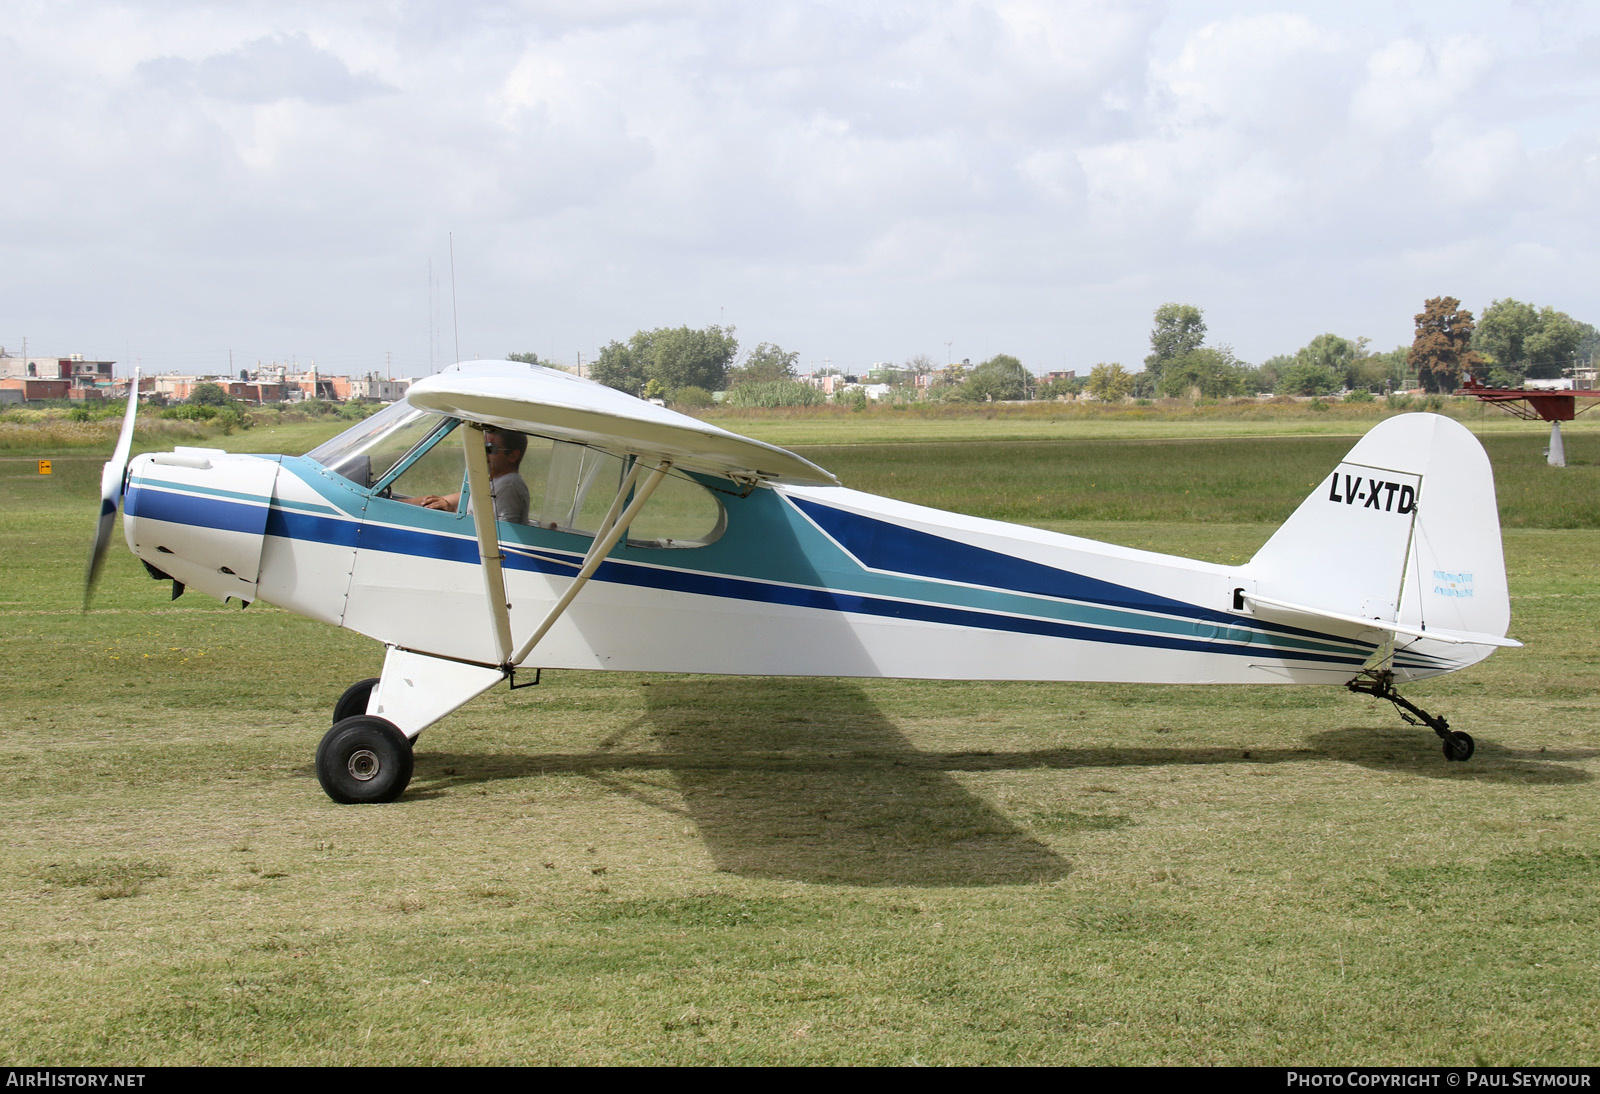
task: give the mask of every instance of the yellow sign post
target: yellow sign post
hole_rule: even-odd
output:
[[[38,473],[41,475],[48,475],[52,474],[52,470],[51,461],[47,459],[42,459],[38,461]]]

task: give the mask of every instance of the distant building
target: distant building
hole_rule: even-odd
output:
[[[48,399],[65,399],[92,400],[114,397],[116,385],[113,375],[114,360],[90,360],[78,355],[59,357],[16,356],[7,354],[0,346],[0,388],[20,392],[23,400]]]
[[[286,394],[286,401],[298,401],[308,399],[323,399],[333,401],[341,401],[349,396],[349,379],[344,377],[322,377],[314,365],[302,374],[285,374]],[[339,393],[342,386],[343,394]]]
[[[800,381],[818,389],[826,396],[831,397],[845,385],[846,378],[836,373],[826,375],[808,374],[799,377]]]
[[[383,379],[375,371],[359,378],[321,375],[314,364],[304,372],[292,373],[289,367],[275,362],[263,366],[258,362],[255,369],[234,376],[165,373],[140,376],[139,387],[141,396],[157,396],[170,403],[190,400],[198,384],[215,383],[232,399],[251,404],[277,403],[317,398],[340,402],[354,399],[393,402],[403,399],[411,381]],[[80,355],[64,357],[17,356],[0,349],[0,401],[11,403],[50,399],[125,399],[129,380],[113,378],[113,361],[89,360]]]
[[[350,380],[350,398],[392,403],[403,399],[411,381],[407,379],[386,379],[378,377],[375,373],[369,373],[367,376]]]

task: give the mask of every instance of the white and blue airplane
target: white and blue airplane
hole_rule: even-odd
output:
[[[923,507],[853,491],[805,458],[554,369],[497,361],[458,365],[419,382],[400,401],[302,456],[240,455],[193,447],[129,458],[137,394],[132,394],[115,454],[103,471],[101,516],[85,586],[87,601],[121,501],[127,542],[152,575],[226,599],[259,600],[372,637],[387,648],[381,676],[353,684],[338,701],[315,764],[323,789],[339,803],[392,801],[407,788],[417,734],[493,686],[555,668],[722,674],[1000,680],[1339,685],[1391,701],[1439,734],[1448,760],[1468,760],[1474,741],[1399,695],[1394,684],[1462,669],[1508,646],[1509,602],[1492,474],[1485,450],[1461,424],[1433,414],[1400,414],[1373,427],[1247,564],[1216,565]],[[520,470],[531,496],[527,523],[509,523],[469,499],[493,496],[485,436],[509,429],[529,436]],[[414,503],[459,493],[450,511]]]

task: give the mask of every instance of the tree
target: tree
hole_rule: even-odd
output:
[[[1131,393],[1133,378],[1120,363],[1099,363],[1092,368],[1086,384],[1086,391],[1096,399],[1108,402],[1122,402]]]
[[[1195,393],[1204,398],[1223,398],[1243,394],[1245,380],[1242,368],[1228,348],[1201,347],[1168,361],[1161,371],[1157,390],[1161,394],[1171,397],[1185,397]]]
[[[1033,376],[1016,357],[1001,353],[975,367],[962,386],[962,398],[976,401],[1026,400],[1033,385]]]
[[[658,328],[647,335],[635,334],[633,342],[646,361],[650,375],[660,379],[671,391],[690,384],[712,391],[725,389],[728,372],[739,346],[731,328],[714,325],[701,330],[687,328]]]
[[[1361,363],[1361,370],[1364,382],[1363,386],[1370,390],[1391,392],[1400,390],[1407,386],[1407,346],[1401,345],[1386,353],[1369,354]]]
[[[1600,331],[1590,324],[1586,323],[1579,323],[1581,338],[1579,344],[1575,352],[1576,360],[1581,364],[1593,365],[1595,357],[1600,354]]]
[[[638,396],[649,381],[656,380],[669,393],[686,386],[695,386],[709,391],[724,389],[729,367],[737,351],[733,329],[714,325],[700,331],[684,327],[637,331],[625,345],[614,340],[602,349],[590,368],[591,379]]]
[[[742,364],[729,373],[727,383],[730,389],[749,383],[772,383],[796,378],[795,365],[799,356],[798,352],[786,351],[774,344],[764,342],[749,353]]]
[[[1264,362],[1254,385],[1257,390],[1271,390],[1280,394],[1324,395],[1346,388],[1353,390],[1382,390],[1391,382],[1392,362],[1387,356],[1371,354],[1368,350],[1369,339],[1361,336],[1353,340],[1329,332],[1317,336],[1291,356],[1277,356]]]
[[[1463,374],[1482,364],[1482,357],[1470,347],[1474,326],[1472,313],[1460,308],[1460,301],[1453,297],[1439,297],[1426,300],[1424,312],[1415,316],[1415,339],[1407,355],[1407,364],[1416,369],[1423,387],[1432,392],[1450,392],[1457,387]]]
[[[506,354],[506,360],[515,362],[526,363],[532,365],[539,365],[544,364],[536,353],[531,352],[513,353]]]
[[[1279,371],[1276,392],[1284,395],[1307,396],[1321,396],[1336,393],[1344,387],[1344,379],[1333,366],[1308,359],[1297,358]]]
[[[600,350],[600,355],[590,364],[589,377],[595,381],[610,387],[635,395],[640,395],[647,380],[643,364],[636,356],[630,345],[613,340]]]
[[[1152,384],[1159,385],[1162,371],[1169,362],[1195,351],[1203,346],[1206,330],[1202,310],[1196,306],[1173,303],[1165,303],[1155,312],[1153,328],[1150,335],[1151,353],[1145,359],[1145,368]]]
[[[714,401],[710,392],[697,386],[689,385],[677,389],[672,395],[673,406],[682,409],[695,410],[708,408],[714,405]]]
[[[1276,392],[1282,371],[1294,363],[1294,357],[1290,355],[1276,355],[1264,361],[1258,366],[1246,372],[1246,389],[1252,394],[1260,394],[1266,392]]]
[[[1585,337],[1585,324],[1580,324],[1568,315],[1547,306],[1540,311],[1537,327],[1525,343],[1528,362],[1526,374],[1529,378],[1558,378],[1567,369],[1574,367],[1578,358],[1578,350]]]
[[[1352,371],[1364,352],[1364,340],[1352,341],[1331,333],[1324,333],[1316,337],[1296,354],[1296,362],[1328,369],[1337,376],[1339,387],[1349,386],[1348,382]]]
[[[1538,311],[1530,304],[1508,298],[1494,301],[1485,310],[1473,333],[1471,346],[1483,357],[1488,373],[1483,379],[1493,387],[1519,387],[1527,371],[1525,343],[1538,321]]]
[[[203,382],[195,385],[190,394],[189,404],[198,405],[228,407],[232,402],[224,388],[213,382]]]
[[[1487,380],[1493,386],[1516,387],[1526,378],[1556,378],[1587,356],[1582,352],[1586,342],[1593,339],[1593,328],[1549,306],[1538,308],[1530,304],[1508,298],[1493,301],[1484,313],[1473,334],[1472,345],[1489,366]]]
[[[1086,385],[1086,378],[1074,376],[1072,377],[1059,377],[1037,383],[1034,393],[1036,399],[1055,399],[1062,396],[1076,396],[1084,390]]]

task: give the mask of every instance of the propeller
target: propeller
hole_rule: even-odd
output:
[[[103,467],[101,479],[101,497],[99,518],[85,577],[83,609],[87,611],[91,597],[111,536],[115,518],[123,491],[123,484],[129,460],[137,410],[139,371],[136,367],[130,381],[128,402],[117,444],[111,459]]]

